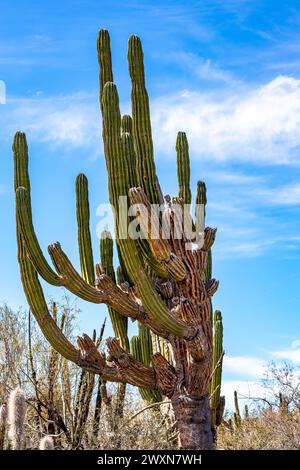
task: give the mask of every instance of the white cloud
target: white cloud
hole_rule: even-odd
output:
[[[9,100],[6,106],[6,112],[1,115],[0,119],[1,127],[9,136],[17,130],[22,130],[26,132],[30,141],[35,141],[48,143],[55,147],[65,147],[66,149],[85,148],[95,154],[100,154],[101,148],[101,120],[97,94],[78,93],[71,95],[47,98],[41,97],[39,92],[36,97],[24,99],[13,99]]]
[[[295,365],[296,365],[300,364],[300,340],[296,340],[291,343],[291,344],[289,348],[282,349],[277,351],[273,351],[271,354],[274,358],[289,361]]]
[[[258,378],[262,377],[266,367],[266,362],[261,359],[255,357],[247,356],[229,356],[225,355],[223,360],[224,368],[224,372],[228,374],[237,374],[240,376],[248,376]]]
[[[177,131],[182,130],[187,132],[190,145],[192,158],[207,158],[219,161],[233,160],[248,161],[271,164],[288,163],[297,161],[297,149],[300,144],[299,128],[300,124],[300,80],[285,76],[279,76],[263,86],[259,86],[251,90],[225,96],[219,94],[205,93],[186,91],[170,96],[161,97],[154,101],[152,108],[152,113],[156,148],[163,153],[172,153]]]

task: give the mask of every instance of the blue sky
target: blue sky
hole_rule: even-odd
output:
[[[98,28],[110,29],[115,80],[119,89],[122,111],[129,111],[130,85],[127,71],[126,52],[128,36],[138,34],[143,42],[148,89],[150,96],[158,173],[165,193],[176,194],[177,190],[174,146],[178,129],[186,131],[190,141],[193,189],[198,179],[205,179],[208,189],[208,225],[218,226],[218,237],[214,249],[214,276],[220,280],[219,292],[215,296],[213,305],[223,311],[225,334],[225,392],[235,386],[243,393],[257,381],[265,363],[273,359],[288,359],[300,364],[300,308],[300,131],[300,7],[298,1],[261,0],[161,1],[153,2],[143,1],[14,1],[2,0],[1,5],[0,58],[0,79],[6,83],[7,103],[0,106],[0,217],[1,235],[0,258],[0,299],[15,307],[26,304],[20,283],[16,259],[11,142],[15,130],[24,130],[28,134],[35,224],[41,244],[45,251],[48,244],[58,239],[77,267],[74,180],[80,171],[89,177],[92,233],[96,255],[98,251],[96,209],[99,204],[108,201],[106,172],[103,157],[98,99],[98,68],[95,45]],[[88,332],[106,315],[106,307],[81,302],[81,329]],[[45,294],[60,297],[63,293],[45,285]]]

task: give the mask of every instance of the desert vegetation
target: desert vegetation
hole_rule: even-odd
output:
[[[168,400],[164,405],[149,407],[149,401],[133,387],[128,388],[120,406],[120,391],[117,386],[103,382],[101,378],[81,370],[64,360],[45,340],[33,318],[25,311],[13,312],[6,304],[0,307],[1,321],[7,327],[1,331],[1,357],[0,372],[1,394],[0,423],[0,449],[38,449],[42,450],[103,449],[161,449],[165,450],[178,448],[178,435],[175,418]],[[215,437],[216,448],[222,450],[240,449],[245,450],[282,449],[299,450],[300,400],[298,372],[288,365],[280,366],[270,364],[261,381],[267,393],[260,397],[242,397],[235,391],[235,411],[225,411]],[[78,309],[65,297],[61,304],[50,303],[49,309],[71,338],[75,327]],[[105,337],[105,325],[100,330],[97,338]]]
[[[129,37],[127,57],[131,86],[131,114],[121,115],[117,88],[114,82],[109,32],[101,29],[96,42],[99,66],[99,93],[104,153],[107,171],[110,204],[114,209],[115,240],[109,230],[102,231],[99,243],[100,258],[93,252],[90,225],[89,188],[87,175],[80,173],[75,182],[77,232],[74,236],[78,246],[80,269],[75,267],[59,242],[48,245],[48,250],[53,266],[46,259],[36,233],[30,183],[30,145],[24,132],[16,131],[13,141],[15,211],[17,250],[21,281],[28,305],[16,312],[4,303],[0,308],[0,449],[78,450],[105,449],[300,449],[300,410],[299,375],[288,365],[269,365],[262,382],[267,394],[260,397],[248,397],[245,406],[238,390],[234,392],[234,411],[226,410],[226,397],[222,395],[223,337],[226,332],[221,311],[213,309],[213,298],[219,283],[213,276],[213,246],[218,229],[205,226],[208,195],[205,182],[199,180],[196,188],[191,188],[189,143],[186,133],[179,130],[174,146],[177,162],[178,192],[173,195],[163,195],[155,166],[149,99],[146,87],[143,52],[140,39],[136,35]],[[76,297],[93,304],[106,304],[108,314],[93,331],[85,331],[85,325],[79,324]],[[60,301],[47,299],[41,280],[68,293]],[[112,324],[114,338],[106,334],[106,321]],[[135,335],[130,334],[129,322],[135,323]],[[119,267],[113,264],[114,254],[118,256]],[[192,193],[195,193],[195,210],[192,210]]]

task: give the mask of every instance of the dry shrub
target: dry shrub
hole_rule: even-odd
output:
[[[239,427],[234,426],[231,430],[225,423],[218,430],[218,449],[239,450],[300,450],[300,414],[299,410],[287,413],[281,411],[268,409],[264,411],[256,418],[250,418],[247,420],[243,420]]]

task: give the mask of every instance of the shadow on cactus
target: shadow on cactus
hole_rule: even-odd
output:
[[[88,183],[85,175],[79,175],[76,181],[78,240],[81,274],[74,267],[59,243],[49,245],[49,253],[55,269],[49,265],[42,252],[34,230],[31,207],[27,141],[23,132],[16,132],[13,145],[15,172],[16,218],[19,260],[22,282],[28,303],[45,337],[62,356],[88,371],[98,374],[106,381],[118,382],[121,402],[124,396],[126,383],[137,386],[145,400],[150,403],[166,399],[171,402],[178,432],[180,447],[184,449],[210,449],[214,447],[212,428],[220,421],[220,390],[222,351],[222,338],[213,341],[212,310],[211,298],[217,289],[219,283],[211,277],[211,250],[215,237],[216,229],[205,227],[202,242],[198,243],[197,235],[177,237],[178,230],[186,219],[196,228],[204,224],[206,197],[206,188],[203,182],[198,182],[196,203],[200,208],[193,217],[190,211],[191,199],[189,153],[187,137],[183,131],[178,133],[176,145],[179,192],[172,200],[169,195],[163,198],[155,167],[148,95],[146,90],[142,47],[138,37],[131,36],[128,46],[128,61],[132,87],[131,93],[132,115],[121,116],[117,89],[113,81],[109,33],[105,30],[100,30],[97,43],[100,72],[100,106],[102,115],[103,141],[108,176],[110,204],[115,208],[115,222],[116,244],[120,265],[116,277],[113,266],[113,242],[108,233],[103,234],[100,245],[101,262],[94,267],[89,221]],[[108,307],[116,338],[107,338],[107,355],[99,351],[92,339],[85,334],[78,338],[78,348],[70,343],[53,319],[48,309],[38,276],[54,286],[63,286],[83,300],[97,304],[105,303]],[[147,229],[152,204],[160,205],[162,209],[157,217],[159,232],[157,237],[121,237],[119,231],[121,222],[128,226],[134,218],[142,236]],[[142,205],[146,211],[137,211],[134,217],[120,212],[119,197],[127,198],[129,204]],[[130,348],[127,333],[128,318],[137,321],[139,334],[132,339]],[[165,238],[162,226],[165,220],[169,221],[169,236]],[[213,418],[211,422],[209,388],[212,394]],[[215,333],[220,334],[220,318],[215,323]]]

